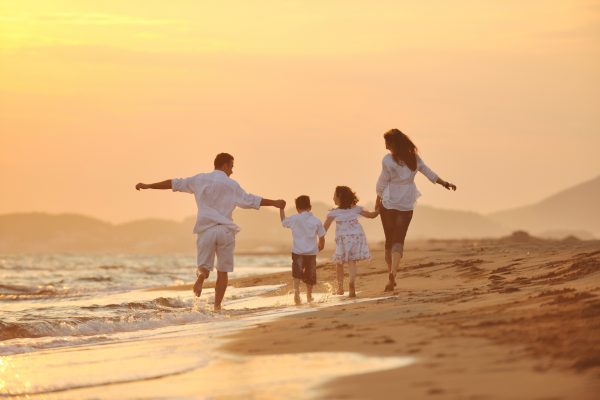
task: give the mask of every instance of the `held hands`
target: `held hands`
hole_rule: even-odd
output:
[[[274,205],[275,207],[284,210],[286,206],[286,201],[282,199],[278,199],[280,200],[275,200]]]
[[[148,189],[148,185],[143,183],[138,183],[137,185],[136,183],[135,189],[139,191],[141,189]]]

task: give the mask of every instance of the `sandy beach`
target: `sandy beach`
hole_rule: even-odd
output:
[[[323,386],[321,398],[392,399],[405,398],[478,399],[594,399],[600,391],[600,242],[543,241],[521,233],[502,240],[462,241],[433,241],[409,244],[399,277],[397,290],[388,298],[364,303],[347,303],[308,314],[294,314],[237,334],[225,349],[238,353],[259,355],[313,352],[350,351],[385,357],[407,355],[415,357],[417,362],[411,366],[374,373],[355,375],[331,381]],[[359,268],[358,296],[363,299],[383,296],[386,273],[381,251],[375,253],[374,261]],[[335,281],[335,270],[331,264],[319,267],[320,290],[327,290]],[[287,281],[286,274],[236,281],[235,285],[263,284]]]
[[[382,250],[373,249],[374,260],[360,265],[356,300],[330,294],[335,284],[335,266],[327,262],[320,262],[314,303],[294,307],[289,271],[232,279],[224,304],[226,311],[217,315],[209,311],[214,292],[209,281],[200,301],[192,297],[190,285],[170,286],[112,295],[103,300],[107,304],[166,304],[161,319],[146,327],[136,323],[135,327],[88,336],[58,337],[40,344],[43,349],[0,357],[0,397],[60,399],[107,399],[120,398],[171,399],[595,399],[600,390],[600,241],[548,241],[517,234],[501,240],[430,241],[409,243],[394,293],[382,292],[387,278]],[[17,345],[26,348],[26,338]],[[73,300],[85,306],[87,300]]]

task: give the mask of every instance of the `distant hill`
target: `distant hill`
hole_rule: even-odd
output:
[[[22,213],[0,215],[0,253],[31,252],[76,252],[167,253],[194,253],[195,242],[192,232],[196,217],[189,217],[182,221],[174,221],[158,219],[144,219],[121,224],[113,224],[82,215],[68,214]],[[441,239],[495,237],[504,236],[515,230],[524,230],[537,235],[559,238],[571,235],[584,239],[600,236],[600,176],[561,192],[533,205],[486,215],[473,212],[441,209],[423,205],[417,206],[406,240],[434,238]],[[241,252],[289,252],[291,241],[291,232],[281,227],[278,212],[270,207],[259,210],[236,210],[233,217],[242,230],[237,237],[237,249]],[[380,218],[372,220],[360,219],[370,243],[382,242],[384,238]],[[331,206],[323,203],[313,203],[313,213],[323,221]],[[333,230],[327,239],[327,248],[333,248],[334,237]],[[296,213],[295,209],[289,208],[286,215]],[[373,209],[373,204],[366,204],[367,208]]]
[[[192,234],[195,218],[191,217],[179,222],[175,221],[156,219],[139,220],[121,224],[112,224],[93,218],[80,215],[70,214],[21,213],[17,214],[0,215],[0,253],[31,252],[90,252],[95,253],[110,252],[133,253],[185,253],[194,252],[195,242]],[[416,210],[409,234],[409,239],[430,238],[448,238],[491,237],[505,235],[508,231],[478,214],[469,212],[436,209],[431,207],[421,206]],[[291,232],[281,226],[278,213],[270,208],[259,210],[236,210],[234,217],[236,222],[242,229],[237,238],[237,250],[244,252],[288,252],[291,242]],[[384,240],[380,219],[364,219],[360,220],[370,242],[380,242]],[[330,207],[321,203],[315,203],[312,211],[319,219],[324,220]],[[332,249],[334,241],[334,226],[327,240],[327,247]],[[291,215],[297,211],[289,209],[286,215]]]
[[[6,253],[21,252],[89,252],[96,253],[105,252],[142,253],[175,252],[188,251],[194,247],[190,239],[191,226],[176,221],[148,219],[117,225],[82,215],[70,214],[20,213],[16,214],[0,215],[0,252]]]
[[[524,230],[537,234],[548,232],[557,232],[579,234],[586,234],[600,237],[600,176],[591,180],[566,189],[535,204],[494,213],[487,215],[490,219],[513,230],[517,229]]]

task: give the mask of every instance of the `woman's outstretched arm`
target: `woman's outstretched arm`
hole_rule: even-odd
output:
[[[457,187],[453,184],[446,181],[438,177],[435,183],[438,184],[439,184],[446,188],[446,189],[456,191]]]
[[[444,187],[449,190],[456,190],[456,186],[453,184],[443,180],[433,171],[426,165],[419,156],[417,159],[417,169],[427,177],[433,183],[442,185]]]

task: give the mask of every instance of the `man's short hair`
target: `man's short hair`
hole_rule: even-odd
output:
[[[214,169],[219,168],[223,166],[224,164],[229,163],[234,160],[233,156],[227,153],[220,153],[215,157],[214,162]]]
[[[302,195],[295,199],[295,204],[297,209],[303,210],[307,210],[311,208],[311,206],[310,197],[306,195]]]

